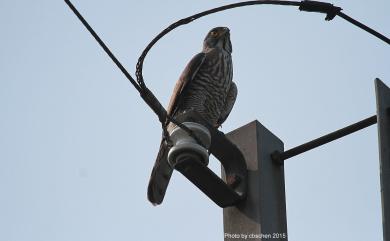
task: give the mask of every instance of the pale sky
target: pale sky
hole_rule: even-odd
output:
[[[223,240],[222,211],[178,172],[174,173],[163,204],[156,208],[146,200],[146,189],[160,141],[161,127],[155,115],[141,100],[138,94],[76,18],[63,1],[0,1],[0,192],[0,241],[100,241],[151,240],[174,241]],[[374,78],[379,77],[390,87],[390,46],[338,17],[331,22],[324,21],[325,15],[298,11],[296,7],[270,6],[251,6],[227,11],[209,16],[177,29],[159,41],[147,57],[144,67],[144,77],[147,85],[166,106],[175,82],[189,59],[200,51],[205,34],[216,25],[230,27],[233,46],[234,77],[239,93],[234,109],[222,129],[226,133],[256,119],[280,138],[288,149],[375,114]],[[285,167],[288,232],[290,241],[382,240],[377,129],[375,125],[364,130],[286,161]],[[113,0],[109,1],[73,0],[75,5],[132,74],[139,55],[150,40],[164,28],[176,20],[232,1],[188,1],[170,0],[162,2]],[[390,2],[385,0],[367,1],[353,1],[339,0],[332,3],[343,8],[344,12],[387,36],[390,36]],[[210,162],[212,170],[219,171],[219,164],[215,160]]]

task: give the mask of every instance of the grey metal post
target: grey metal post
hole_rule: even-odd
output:
[[[283,142],[274,135],[257,121],[252,122],[229,133],[227,137],[240,148],[246,160],[248,168],[248,190],[247,199],[236,207],[232,207],[224,208],[223,212],[224,226],[224,241],[235,240],[258,240],[287,241],[287,232],[286,209],[285,195],[284,174],[284,169],[283,165],[277,165],[271,159],[271,154],[275,151],[283,152]],[[224,174],[222,170],[223,179]]]
[[[378,133],[379,139],[380,172],[381,193],[382,207],[382,216],[384,241],[390,241],[390,90],[380,79],[376,79],[375,82],[377,102]]]

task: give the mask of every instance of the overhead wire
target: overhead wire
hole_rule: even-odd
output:
[[[230,9],[247,6],[267,4],[269,5],[298,6],[301,11],[315,12],[327,14],[325,20],[332,20],[336,15],[355,25],[380,39],[390,45],[390,39],[378,32],[363,24],[349,16],[341,12],[342,8],[338,7],[326,2],[310,1],[306,0],[302,1],[290,1],[262,0],[248,1],[230,4],[207,10],[179,20],[170,25],[158,34],[145,48],[140,56],[136,65],[136,81],[110,50],[84,18],[69,0],[64,0],[65,2],[86,28],[116,65],[140,94],[140,95],[157,116],[162,125],[165,135],[166,133],[166,126],[170,121],[183,129],[196,139],[201,144],[198,138],[194,136],[191,130],[181,123],[177,121],[171,116],[167,112],[156,97],[146,86],[143,76],[143,64],[146,56],[153,46],[163,37],[170,32],[178,27],[189,23],[195,20],[208,15]]]

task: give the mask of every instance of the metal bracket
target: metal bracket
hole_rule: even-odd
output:
[[[247,190],[247,168],[244,156],[243,155],[236,145],[229,141],[223,133],[212,126],[194,111],[190,111],[176,117],[176,120],[182,123],[185,122],[194,122],[206,127],[209,131],[211,138],[211,143],[209,149],[209,153],[213,154],[221,163],[224,168],[228,182],[226,184],[221,178],[208,168],[206,163],[200,160],[197,156],[192,153],[188,153],[188,155],[179,155],[175,162],[170,164],[181,173],[220,207],[224,207],[233,206],[245,199]]]

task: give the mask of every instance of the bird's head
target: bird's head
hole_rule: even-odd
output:
[[[204,39],[203,50],[206,51],[213,48],[219,48],[224,50],[230,53],[232,53],[232,46],[230,38],[230,32],[229,28],[225,27],[217,27],[210,30]]]

